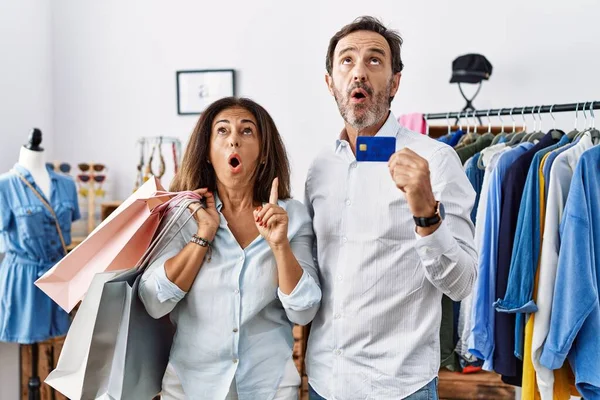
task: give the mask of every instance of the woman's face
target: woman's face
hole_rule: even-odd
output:
[[[233,107],[221,111],[212,122],[209,158],[219,182],[228,187],[236,187],[253,186],[252,177],[259,163],[260,147],[260,142],[257,122],[254,116],[246,109],[239,107]]]

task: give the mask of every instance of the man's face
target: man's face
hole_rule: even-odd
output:
[[[326,80],[330,91],[336,100],[340,112],[345,121],[358,131],[376,124],[386,116],[389,109],[389,98],[395,95],[398,89],[401,73],[392,74],[392,63],[391,50],[385,38],[377,33],[369,31],[356,31],[342,38],[337,44],[334,52],[332,74],[326,74]]]

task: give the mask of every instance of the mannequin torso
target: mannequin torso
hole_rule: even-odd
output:
[[[36,184],[50,202],[50,188],[51,180],[46,165],[46,161],[44,151],[36,151],[30,150],[23,146],[21,146],[18,164],[20,165],[30,172]]]

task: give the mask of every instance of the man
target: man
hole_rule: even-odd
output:
[[[446,145],[401,127],[390,110],[390,104],[399,87],[402,65],[400,55],[401,37],[373,18],[361,17],[343,28],[331,39],[328,50],[326,82],[345,122],[345,128],[336,144],[318,155],[309,171],[306,184],[306,203],[312,213],[323,296],[320,310],[312,324],[307,350],[307,368],[312,400],[396,399],[437,399],[437,375],[440,363],[439,337],[442,293],[457,301],[469,294],[476,278],[476,254],[473,243],[473,226],[469,218],[475,195],[454,150]],[[356,136],[390,136],[396,138],[396,151],[388,162],[356,162]]]

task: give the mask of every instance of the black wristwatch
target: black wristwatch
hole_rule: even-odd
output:
[[[437,200],[436,205],[436,209],[435,214],[431,217],[419,217],[413,216],[415,223],[418,227],[429,227],[437,224],[445,218],[445,212],[443,204]]]

